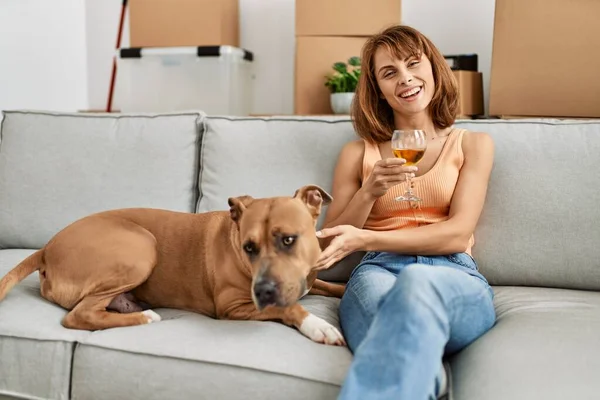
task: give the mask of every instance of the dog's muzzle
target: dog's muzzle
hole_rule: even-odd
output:
[[[262,277],[256,282],[254,286],[254,294],[258,304],[259,309],[262,309],[269,305],[276,305],[278,302],[279,294],[279,290],[275,281],[274,280]]]

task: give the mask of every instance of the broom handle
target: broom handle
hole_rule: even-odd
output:
[[[112,104],[114,89],[115,82],[117,69],[116,54],[113,57],[112,70],[109,91],[106,112],[112,112]],[[116,45],[116,51],[120,50],[122,33],[124,23],[124,19],[128,0],[123,0],[122,3],[120,18],[119,26]]]

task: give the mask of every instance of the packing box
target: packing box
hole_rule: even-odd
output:
[[[483,77],[481,72],[458,70],[454,70],[453,73],[457,81],[459,90],[459,103],[458,114],[460,117],[467,116],[475,116],[484,114],[483,88]]]
[[[130,47],[137,47],[205,46],[218,46],[222,45],[239,46],[239,0],[129,0],[129,15]]]
[[[307,36],[303,37],[296,37],[296,46],[294,96],[294,113],[302,115],[320,115],[333,113],[330,103],[330,93],[328,88],[324,86],[326,80],[326,76],[334,72],[332,65],[339,61],[346,62],[351,56],[360,56],[361,50],[367,38],[361,37],[320,37]]]
[[[401,0],[295,0],[296,36],[367,36],[375,33],[389,26],[401,23]]]
[[[492,60],[490,80],[490,99],[489,114],[493,116],[584,117],[600,117],[600,24],[598,20],[600,13],[600,0],[528,0],[496,0]]]

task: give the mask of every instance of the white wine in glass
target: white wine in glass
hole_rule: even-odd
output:
[[[406,160],[405,166],[414,166],[422,159],[425,153],[427,145],[426,136],[424,130],[394,130],[391,141],[391,145],[393,153],[396,158],[402,158]],[[412,191],[412,186],[410,176],[407,172],[406,177],[408,188],[404,195],[398,197],[394,200],[401,201],[422,201],[422,199],[415,195]]]

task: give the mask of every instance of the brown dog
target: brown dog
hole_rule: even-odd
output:
[[[195,214],[153,209],[123,209],[97,213],[74,222],[55,235],[46,245],[19,264],[0,281],[0,302],[8,291],[28,275],[39,269],[42,297],[70,311],[61,322],[67,328],[93,330],[136,325],[160,321],[160,317],[154,311],[140,307],[138,301],[154,308],[162,307],[189,310],[220,319],[277,320],[294,327],[314,341],[329,344],[346,345],[341,333],[329,323],[305,310],[296,300],[308,293],[341,297],[344,287],[317,280],[313,267],[321,251],[315,232],[316,221],[322,206],[330,203],[331,196],[316,185],[299,188],[293,197],[280,197],[257,199],[247,196],[229,199],[230,211]]]

